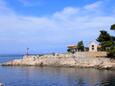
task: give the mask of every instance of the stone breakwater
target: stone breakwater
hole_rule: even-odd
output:
[[[36,56],[24,56],[23,59],[19,59],[7,62],[2,64],[4,66],[58,66],[63,67],[61,66],[68,67],[80,67],[91,68],[106,69],[115,69],[115,60],[107,58],[101,57],[102,58],[91,57],[87,57],[83,56],[79,57],[75,54],[59,54],[55,55],[48,55],[38,56],[40,55]]]

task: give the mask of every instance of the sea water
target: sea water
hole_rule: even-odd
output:
[[[76,68],[52,67],[31,67],[33,66],[25,67],[16,67],[0,66],[0,82],[5,84],[5,86],[115,86],[115,71],[113,70],[99,70],[91,68]],[[4,61],[13,59],[18,58],[23,58],[20,56],[18,57],[11,57],[6,59],[6,57]],[[3,59],[2,57],[2,63],[3,61],[4,57]]]

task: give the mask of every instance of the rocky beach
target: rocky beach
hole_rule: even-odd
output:
[[[96,57],[92,56],[94,57],[89,56],[88,58],[88,53],[85,57],[83,54],[84,53],[80,53],[83,55],[81,57],[78,53],[76,54],[58,54],[52,55],[54,54],[50,55],[35,55],[25,56],[21,59],[16,59],[12,61],[9,61],[0,65],[5,66],[50,66],[65,67],[77,67],[90,68],[105,69],[115,69],[115,60],[113,59],[112,59],[105,57]]]

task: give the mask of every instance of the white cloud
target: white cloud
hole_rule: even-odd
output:
[[[71,7],[67,7],[65,8],[60,12],[53,13],[55,14],[53,15],[57,18],[63,18],[61,17],[66,18],[67,18],[72,16],[78,13],[79,11],[79,9],[77,8]]]
[[[71,7],[65,7],[62,11],[53,13],[53,14],[47,17],[43,16],[44,17],[21,16],[14,13],[16,12],[14,12],[5,5],[4,4],[0,5],[3,8],[1,10],[0,8],[0,13],[2,10],[3,9],[5,9],[5,12],[12,13],[14,14],[6,15],[0,15],[0,41],[5,41],[3,42],[10,40],[14,42],[14,43],[17,42],[25,45],[29,43],[31,44],[35,44],[37,47],[40,43],[40,46],[38,47],[45,46],[55,46],[53,47],[60,45],[67,45],[67,44],[75,42],[79,40],[85,40],[86,42],[89,41],[93,40],[97,37],[99,30],[104,29],[108,30],[108,27],[113,23],[115,23],[114,16],[115,15],[110,16],[106,16],[98,15],[101,13],[95,13],[98,11],[94,10],[96,11],[93,10],[93,12],[89,11],[89,9],[96,9],[97,7],[101,7],[99,2],[89,5],[87,5],[81,8]],[[99,10],[102,12],[103,12],[103,10]],[[3,14],[4,14],[4,10],[2,13]],[[0,4],[2,3],[4,2],[0,2]],[[83,9],[86,8],[88,9]],[[103,3],[104,5],[104,2]]]
[[[99,1],[95,2],[91,4],[86,5],[84,8],[88,10],[90,10],[99,9],[103,3],[103,1]]]
[[[4,15],[2,16],[7,15],[13,15],[14,14],[14,10],[13,12],[8,6],[7,8],[7,5],[4,0],[0,0],[0,15]]]

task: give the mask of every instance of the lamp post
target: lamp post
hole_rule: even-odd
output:
[[[26,51],[26,55],[28,58],[29,52],[29,48],[27,48]]]

